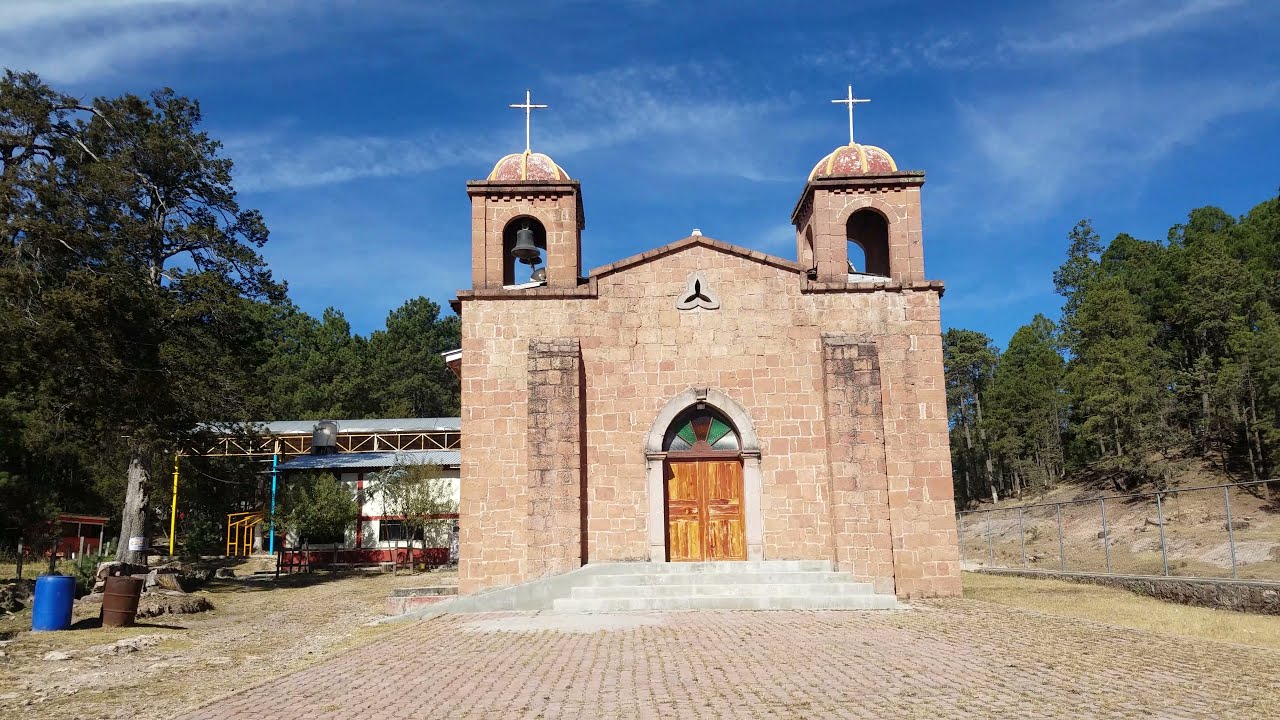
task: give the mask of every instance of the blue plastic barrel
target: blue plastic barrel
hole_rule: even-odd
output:
[[[32,631],[46,631],[63,630],[70,627],[76,583],[74,577],[63,575],[48,575],[37,577],[33,604]]]

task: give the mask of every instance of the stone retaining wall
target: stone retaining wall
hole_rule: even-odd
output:
[[[987,568],[976,571],[992,574],[1037,578],[1048,578],[1123,588],[1132,592],[1166,601],[1189,605],[1261,614],[1280,615],[1280,583],[1273,582],[1160,577]]]

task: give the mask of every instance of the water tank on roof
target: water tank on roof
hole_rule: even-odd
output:
[[[339,427],[336,422],[329,420],[324,420],[317,423],[314,428],[313,433],[311,452],[316,455],[333,454],[337,452],[337,438]]]

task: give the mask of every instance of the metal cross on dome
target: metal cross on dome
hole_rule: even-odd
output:
[[[854,105],[861,103],[869,103],[871,99],[856,98],[853,93],[851,83],[848,87],[848,94],[846,98],[833,100],[831,102],[835,104],[846,104],[848,108],[849,125],[850,145],[854,145]]]
[[[531,104],[531,92],[527,88],[525,102],[522,104],[510,104],[509,107],[515,109],[523,109],[526,114],[526,152],[529,152],[531,148],[530,139],[530,118],[532,109],[544,109],[550,107],[545,104]]]

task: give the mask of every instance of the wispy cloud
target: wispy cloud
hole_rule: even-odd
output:
[[[823,69],[838,69],[854,77],[884,77],[918,72],[943,70],[947,71],[966,70],[989,64],[999,58],[1000,49],[980,41],[968,32],[926,32],[922,34],[884,36],[882,32],[867,32],[850,40],[843,33],[839,42],[832,47],[808,53],[805,57],[807,63]]]
[[[1037,37],[1024,33],[1007,41],[1008,47],[1015,52],[1032,54],[1061,53],[1090,53],[1149,38],[1198,27],[1209,17],[1243,5],[1245,0],[1186,0],[1155,3],[1108,0],[1103,2],[1072,3],[1068,16],[1060,22],[1067,27],[1058,33]]]
[[[550,93],[563,100],[554,104],[554,111],[534,120],[533,149],[551,154],[573,174],[580,165],[610,162],[643,146],[645,155],[643,163],[627,157],[639,171],[738,178],[754,181],[794,180],[794,176],[781,170],[791,143],[769,141],[773,137],[789,137],[779,129],[788,123],[785,98],[734,98],[724,90],[707,91],[726,80],[719,68],[692,64],[663,66],[634,66],[546,78]],[[229,135],[225,141],[227,154],[236,160],[237,187],[253,192],[336,184],[359,179],[413,175],[451,167],[485,169],[504,153],[519,149],[513,121],[510,133],[494,126],[444,129],[431,128],[399,135],[310,136],[294,126]]]
[[[1155,163],[1171,158],[1177,152],[1189,152],[1212,125],[1226,118],[1280,105],[1280,80],[1262,84],[1222,78],[1207,78],[1196,81],[1152,83],[1081,82],[1058,89],[984,97],[978,102],[958,103],[959,127],[965,139],[945,175],[956,178],[934,192],[940,201],[953,209],[967,206],[980,195],[1002,197],[1005,212],[991,221],[1002,222],[1016,216],[1033,217],[1083,188],[1115,187],[1119,177],[1140,181]],[[972,184],[973,168],[982,168],[983,183]]]
[[[498,157],[491,144],[479,142],[476,137],[457,134],[430,132],[406,137],[356,136],[307,136],[301,133],[264,131],[250,135],[229,136],[224,142],[227,156],[234,158],[237,187],[246,191],[269,191],[330,185],[366,178],[384,178],[417,174],[455,166],[483,167]]]
[[[216,38],[226,38],[253,26],[253,21],[293,5],[291,0],[260,7],[238,0],[63,0],[56,2],[10,2],[0,5],[0,65],[21,70],[35,70],[48,80],[59,83],[74,83],[97,77],[121,74],[182,51],[195,51]]]
[[[924,72],[977,70],[1015,67],[1044,62],[1046,58],[1075,56],[1156,39],[1178,32],[1202,29],[1211,19],[1242,23],[1259,12],[1227,13],[1251,6],[1259,10],[1263,4],[1246,0],[1171,0],[1154,3],[1143,0],[1075,0],[1060,5],[1060,13],[1046,12],[1047,4],[1038,5],[1034,19],[1010,17],[1007,23],[991,22],[987,28],[974,29],[925,30],[921,32],[888,34],[882,29],[849,35],[843,32],[828,47],[805,54],[806,63],[821,68],[839,68],[857,77],[881,77]]]
[[[727,68],[698,63],[674,65],[640,65],[611,68],[596,72],[548,77],[551,86],[572,102],[548,135],[547,146],[567,156],[622,149],[642,139],[647,147],[643,166],[665,173],[737,177],[754,181],[792,180],[778,169],[782,148],[769,141],[794,124],[789,119],[790,98],[752,94],[736,86]]]

